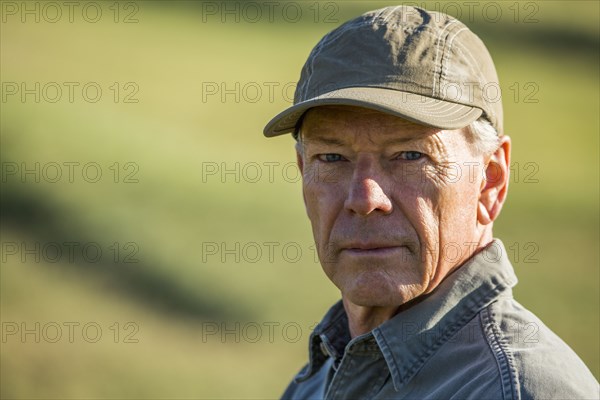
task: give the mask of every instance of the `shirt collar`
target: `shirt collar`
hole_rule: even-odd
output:
[[[350,340],[350,335],[348,325],[348,319],[341,300],[332,306],[319,324],[315,328],[311,334],[309,340],[309,362],[307,366],[295,379],[298,382],[304,381],[313,375],[323,364],[330,356],[335,360],[342,357],[346,345]]]
[[[391,375],[396,391],[411,379],[440,346],[446,342],[481,310],[504,293],[509,293],[517,280],[503,244],[496,238],[492,243],[443,280],[437,288],[423,300],[398,314],[369,333],[350,340],[347,316],[340,300],[328,312],[312,333],[309,340],[309,365],[295,380],[300,381],[307,379],[315,373],[330,356],[338,360],[343,354],[345,347],[374,338],[385,360]]]

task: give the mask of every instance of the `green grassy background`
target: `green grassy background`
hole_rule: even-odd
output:
[[[268,119],[289,104],[279,88],[271,101],[264,82],[295,83],[307,54],[321,36],[351,16],[386,4],[379,2],[296,2],[305,14],[296,24],[285,20],[278,8],[271,23],[265,18],[256,23],[202,14],[202,3],[138,2],[137,23],[115,23],[109,2],[101,3],[104,14],[99,23],[87,23],[75,12],[75,22],[39,23],[7,15],[0,28],[1,82],[60,82],[98,82],[104,91],[98,103],[84,102],[77,90],[72,104],[64,98],[54,103],[11,96],[1,103],[1,156],[3,165],[62,162],[99,163],[104,176],[98,183],[89,183],[76,174],[73,183],[64,178],[55,183],[10,177],[1,180],[2,244],[15,243],[31,247],[56,242],[98,243],[104,252],[101,263],[71,262],[65,255],[56,263],[3,253],[0,274],[2,334],[6,334],[10,323],[33,325],[94,322],[103,329],[98,343],[88,343],[76,328],[73,344],[64,336],[55,343],[17,335],[2,336],[0,396],[4,398],[276,398],[306,359],[308,331],[339,295],[322,273],[311,248],[311,233],[292,168],[282,177],[283,167],[294,160],[293,141],[288,137],[266,140],[260,131]],[[504,16],[494,24],[476,11],[474,21],[465,21],[486,42],[496,62],[503,88],[506,132],[513,137],[513,174],[507,203],[494,231],[509,247],[520,282],[515,291],[518,300],[538,315],[580,355],[595,376],[599,377],[599,191],[598,2],[588,1],[549,1],[521,10],[517,23],[509,8],[514,2],[499,2]],[[229,85],[257,83],[264,91],[257,102],[212,96],[202,101],[203,82]],[[202,178],[208,163],[244,166],[259,163],[263,177],[255,183],[217,175]],[[255,261],[251,246],[245,257],[207,255],[203,248],[209,241],[232,248],[257,243],[264,253]],[[138,84],[137,103],[114,102],[109,87],[113,82]],[[128,263],[111,261],[111,243],[136,243],[138,263]],[[136,163],[138,183],[114,183],[110,164]],[[314,6],[323,13],[334,10],[337,23],[314,21]],[[238,342],[234,334],[206,334],[216,324],[242,333]],[[135,343],[125,343],[125,323],[136,323]],[[535,103],[525,102],[526,83],[536,85]],[[524,262],[531,242],[537,244],[536,263]],[[264,161],[277,163],[270,183]],[[278,243],[271,261],[264,243]],[[523,17],[534,10],[536,23],[523,23]],[[120,324],[117,344],[110,328],[116,322]],[[535,182],[525,180],[535,165]],[[520,97],[514,98],[514,84],[521,88]],[[257,323],[263,335],[253,343],[256,333]],[[292,246],[288,254],[280,251],[285,244]],[[435,9],[442,3],[421,2]]]

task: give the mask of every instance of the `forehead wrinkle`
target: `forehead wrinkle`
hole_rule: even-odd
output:
[[[447,161],[449,158],[449,152],[448,145],[442,136],[443,132],[448,132],[442,130],[430,135],[431,140],[428,142],[432,145],[432,149],[435,153],[436,158],[438,158],[438,161]]]
[[[369,127],[375,124],[383,127],[388,126],[409,127],[407,130],[429,128],[425,126],[391,114],[376,110],[355,106],[320,106],[309,109],[306,113],[304,120],[319,120],[321,124],[325,124],[329,123],[340,124],[340,120],[344,121],[346,125],[356,126],[358,120],[359,123],[367,123]]]
[[[340,147],[346,145],[346,143],[342,140],[338,138],[334,137],[328,137],[319,136],[315,137],[308,137],[303,140],[305,142],[309,144],[319,144],[336,146]]]
[[[428,138],[435,132],[439,132],[439,128],[429,127],[422,125],[397,117],[377,111],[350,107],[323,107],[309,110],[310,117],[305,118],[305,132],[304,138],[309,141],[326,144],[341,145],[357,144],[361,142],[376,145],[388,146],[396,144],[406,144],[412,142],[429,142]]]

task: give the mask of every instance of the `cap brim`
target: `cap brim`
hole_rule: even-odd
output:
[[[482,115],[482,109],[475,107],[431,98],[426,96],[384,88],[366,87],[354,87],[335,90],[294,105],[274,117],[265,127],[263,132],[266,137],[273,137],[293,131],[300,117],[310,108],[327,105],[340,105],[357,106],[375,110],[394,115],[423,125],[435,127],[442,129],[459,129],[465,127]]]

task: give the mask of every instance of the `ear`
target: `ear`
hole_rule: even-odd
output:
[[[506,198],[509,180],[511,141],[510,137],[504,135],[500,138],[501,142],[499,148],[492,154],[485,168],[485,178],[482,182],[479,199],[477,218],[479,223],[483,225],[487,225],[494,221],[498,216]]]

